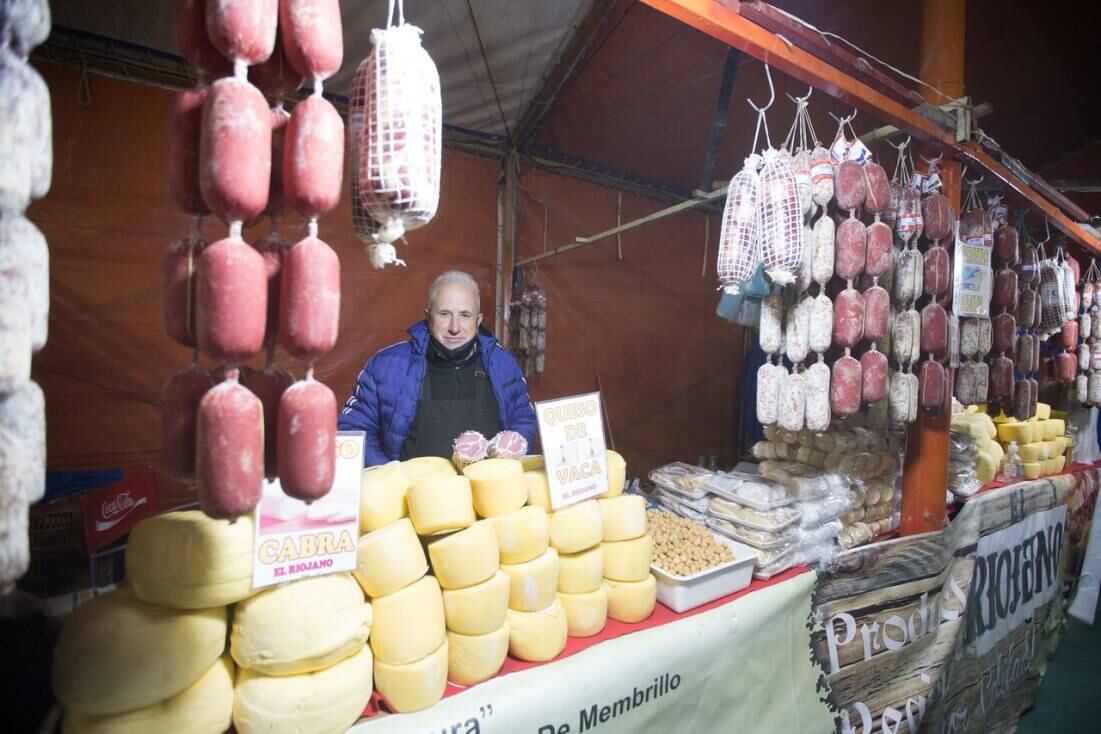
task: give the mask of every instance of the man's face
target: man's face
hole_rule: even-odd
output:
[[[438,290],[435,303],[430,306],[427,312],[429,330],[432,336],[449,349],[454,349],[468,343],[475,335],[482,321],[479,305],[472,291],[463,285],[449,283]]]

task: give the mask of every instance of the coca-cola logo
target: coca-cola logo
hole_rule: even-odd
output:
[[[136,508],[141,506],[149,500],[144,496],[135,501],[127,490],[120,493],[112,499],[101,504],[100,516],[102,520],[96,520],[96,530],[101,532],[115,526]]]

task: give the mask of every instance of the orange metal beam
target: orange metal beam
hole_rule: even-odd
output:
[[[715,0],[641,0],[646,4],[762,61],[794,78],[859,109],[873,118],[889,124],[921,141],[940,148],[947,158],[963,156],[997,176],[1018,193],[1035,209],[1050,218],[1052,224],[1079,245],[1096,253],[1101,253],[1101,241],[1087,234],[1060,210],[1009,170],[973,144],[957,144],[953,135],[907,107],[801,49],[786,43],[776,35],[747,19],[731,8]]]

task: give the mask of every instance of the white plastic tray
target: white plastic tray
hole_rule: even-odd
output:
[[[657,600],[674,611],[680,613],[708,603],[746,587],[751,583],[757,556],[755,549],[712,532],[715,541],[730,549],[734,557],[732,561],[687,577],[675,575],[655,565],[650,566],[657,584]]]

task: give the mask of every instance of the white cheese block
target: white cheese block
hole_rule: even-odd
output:
[[[136,599],[131,587],[124,587],[91,600],[74,610],[65,623],[54,651],[53,690],[59,701],[67,707],[87,714],[110,714],[133,710],[157,704],[180,693],[198,681],[224,652],[228,612],[221,606],[201,610],[179,611],[147,604]]]
[[[393,461],[384,465],[366,468],[362,471],[360,493],[360,529],[362,533],[368,533],[391,523],[407,515],[407,493],[411,483],[401,462]]]
[[[443,589],[459,589],[482,583],[496,573],[500,563],[496,532],[491,521],[482,519],[466,529],[431,542],[428,547],[432,570]]]
[[[646,503],[643,497],[639,495],[631,494],[598,500],[603,515],[603,540],[608,541],[618,541],[634,539],[647,534]]]
[[[606,591],[603,585],[594,591],[580,594],[558,593],[558,600],[566,612],[568,629],[568,635],[576,637],[586,637],[595,635],[602,631],[606,625],[608,600]]]
[[[202,609],[234,603],[251,595],[254,537],[253,518],[247,514],[234,522],[212,519],[199,510],[168,513],[140,520],[131,531],[125,553],[127,577],[137,598],[152,604],[179,609]]]
[[[291,675],[324,669],[358,652],[367,643],[372,611],[360,587],[350,574],[333,574],[303,579],[265,590],[235,606],[230,642],[232,656],[238,665],[268,675]]]
[[[456,475],[456,470],[450,459],[434,456],[426,456],[409,459],[401,462],[404,471],[412,484],[422,479],[437,474],[452,476]]]
[[[499,628],[483,635],[471,636],[448,631],[447,636],[448,658],[448,679],[453,683],[464,686],[471,686],[495,676],[500,670],[507,655],[509,643],[509,626],[504,622]]]
[[[498,458],[491,458],[468,465],[464,470],[464,475],[471,481],[474,509],[480,517],[494,517],[508,514],[515,511],[524,505],[527,499],[527,492],[522,465],[518,460]]]
[[[493,518],[497,539],[501,563],[512,564],[527,562],[544,553],[548,546],[549,538],[549,526],[546,512],[535,506],[526,506],[512,513]]]
[[[442,597],[439,585],[435,577],[426,576],[420,580],[392,594],[373,599],[373,621],[370,638],[370,644],[376,658],[382,662],[397,665],[413,662],[425,657],[438,648],[445,638],[445,624]]]
[[[602,547],[598,544],[592,548],[576,553],[559,555],[559,565],[558,592],[576,594],[592,592],[601,587],[604,579],[604,555]]]
[[[429,535],[468,527],[475,522],[475,518],[470,482],[465,476],[448,475],[437,473],[414,482],[407,494],[410,517],[417,533],[421,535]]]
[[[477,585],[459,589],[443,590],[442,595],[447,629],[464,635],[475,636],[485,635],[498,628],[504,623],[510,595],[510,577],[503,571],[497,570],[491,578]]]
[[[558,578],[558,554],[554,548],[548,548],[543,554],[532,560],[521,564],[503,564],[500,569],[510,577],[509,608],[518,611],[534,611],[546,608],[554,601]]]
[[[651,535],[647,534],[635,539],[629,540],[602,543],[604,554],[604,578],[620,581],[643,581],[649,573],[652,559],[653,544]]]
[[[524,479],[527,496],[527,504],[541,508],[548,513],[552,510],[548,480],[545,470],[539,468],[526,471],[524,475]]]
[[[366,594],[372,598],[389,595],[411,584],[424,576],[429,567],[424,551],[411,522],[408,518],[402,518],[359,538],[357,553],[357,564],[354,575]]]
[[[529,612],[509,610],[507,614],[508,625],[510,630],[509,653],[517,659],[532,662],[543,662],[553,659],[565,649],[567,637],[568,624],[565,610],[556,598],[548,608],[537,611]]]
[[[268,676],[245,669],[238,669],[233,714],[233,721],[238,734],[304,734],[342,734],[360,717],[372,693],[372,655],[369,647],[364,646],[355,654],[324,670],[289,676]]]
[[[400,713],[406,713],[421,710],[429,707],[441,700],[446,689],[448,670],[448,643],[445,638],[436,650],[422,659],[410,663],[397,665],[375,660],[375,685],[379,692],[394,710]]]
[[[603,538],[603,518],[599,503],[593,498],[559,509],[549,515],[549,544],[561,553],[576,553],[600,543]]]
[[[600,498],[609,498],[618,496],[622,494],[626,481],[626,463],[624,458],[614,450],[606,449],[607,475],[607,491],[597,496]]]
[[[104,715],[89,715],[70,709],[66,710],[63,725],[63,734],[147,734],[151,732],[182,732],[190,734],[221,734],[231,726],[234,697],[234,665],[230,655],[222,655],[202,676],[198,681],[180,693],[162,702],[123,713]]]
[[[656,602],[656,581],[653,575],[648,575],[644,580],[635,582],[622,582],[610,580],[604,581],[608,599],[608,618],[627,623],[636,623],[647,619],[653,612]]]

